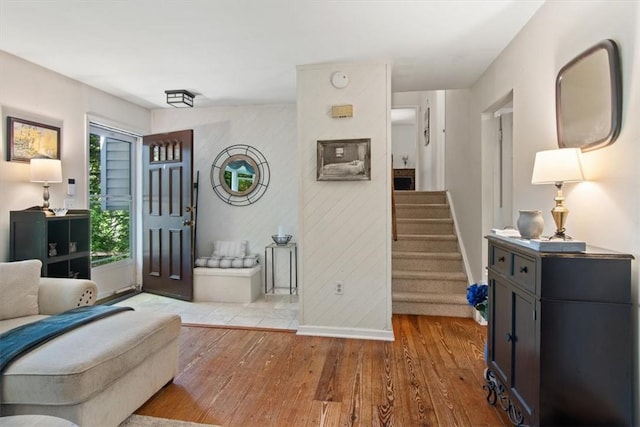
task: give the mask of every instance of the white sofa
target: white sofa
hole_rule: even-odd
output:
[[[173,378],[177,371],[178,338],[182,320],[176,315],[124,311],[82,326],[49,341],[10,363],[2,373],[0,387],[1,415],[43,414],[67,419],[81,426],[109,427],[118,425]],[[37,259],[12,263],[0,263],[0,333],[72,308],[96,303],[97,285],[89,280],[39,278],[41,263]]]

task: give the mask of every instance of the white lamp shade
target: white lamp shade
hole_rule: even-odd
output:
[[[566,148],[562,149],[542,151],[536,153],[531,183],[534,184],[554,184],[557,182],[575,182],[584,180],[581,159],[582,154],[580,148]]]
[[[42,158],[33,158],[30,162],[30,182],[42,182],[57,183],[62,182],[62,178],[61,161],[56,159]]]

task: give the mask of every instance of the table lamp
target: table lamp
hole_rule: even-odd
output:
[[[53,159],[46,157],[33,157],[30,162],[30,182],[43,182],[43,201],[42,210],[48,210],[49,206],[49,183],[58,183],[62,182],[61,160]]]
[[[531,183],[534,184],[555,184],[557,190],[557,194],[555,198],[556,205],[551,211],[554,220],[556,225],[556,232],[550,239],[560,239],[567,240],[568,238],[565,234],[565,224],[569,211],[564,205],[564,199],[562,191],[563,182],[576,182],[584,180],[581,161],[581,150],[578,148],[564,148],[561,149],[541,151],[536,153]]]

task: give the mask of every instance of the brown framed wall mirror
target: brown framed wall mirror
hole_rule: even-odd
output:
[[[556,79],[556,115],[558,142],[559,148],[580,148],[584,152],[604,147],[615,142],[621,127],[622,103],[621,70],[618,48],[614,40],[603,40],[579,55],[560,69]]]

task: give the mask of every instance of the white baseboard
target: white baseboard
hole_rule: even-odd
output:
[[[356,328],[332,327],[326,327],[303,325],[299,325],[297,331],[297,335],[333,337],[341,338],[362,339],[373,340],[394,341],[393,331]]]

